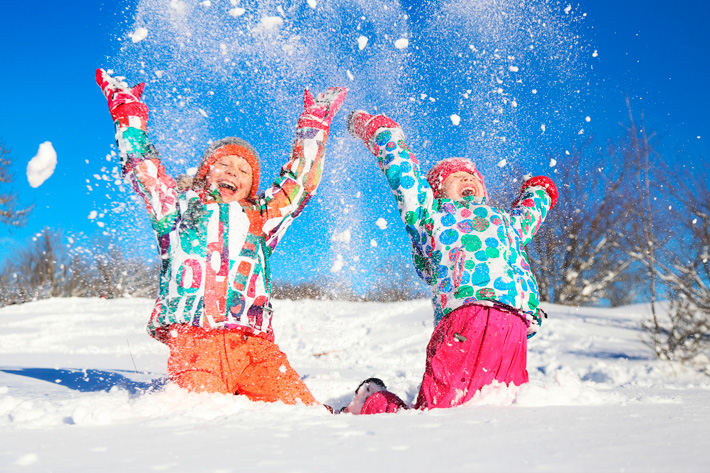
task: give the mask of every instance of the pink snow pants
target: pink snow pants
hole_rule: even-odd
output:
[[[521,385],[529,381],[526,367],[527,357],[527,322],[514,309],[499,305],[491,306],[473,304],[458,308],[443,318],[436,327],[428,345],[425,372],[415,408],[420,409],[446,408],[460,405],[470,400],[477,391],[495,380],[507,384]]]

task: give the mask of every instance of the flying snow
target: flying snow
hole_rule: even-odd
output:
[[[456,114],[452,114],[450,117],[450,119],[452,123],[454,126],[458,126],[460,123],[460,116]]]
[[[230,9],[228,12],[228,14],[235,18],[236,18],[244,14],[246,11],[244,8],[237,7]]]
[[[346,229],[345,231],[338,233],[334,233],[331,238],[331,241],[336,242],[341,242],[347,245],[350,243],[352,237],[350,229]]]
[[[397,40],[396,40],[394,44],[394,46],[398,49],[403,49],[407,48],[409,44],[409,40],[405,38],[401,38]]]
[[[381,217],[376,220],[375,225],[381,229],[381,230],[385,230],[387,227],[387,222],[383,217],[382,219]]]
[[[27,178],[31,187],[36,188],[43,184],[54,172],[57,162],[57,155],[50,141],[40,144],[37,155],[30,160],[27,166]]]
[[[259,25],[251,31],[257,33],[262,32],[266,32],[275,31],[279,26],[283,25],[284,21],[282,17],[276,16],[266,16],[261,18]]]
[[[307,2],[310,8],[315,9],[316,9],[317,5],[317,4],[316,0],[307,0]]]
[[[144,27],[138,27],[130,36],[131,40],[133,43],[137,43],[145,39],[148,35],[148,29]]]
[[[357,40],[359,50],[363,50],[366,46],[368,42],[368,38],[364,36],[360,36]]]
[[[336,273],[341,271],[345,264],[345,262],[342,256],[342,254],[337,254],[336,259],[336,260],[330,269],[331,274],[332,273]]]

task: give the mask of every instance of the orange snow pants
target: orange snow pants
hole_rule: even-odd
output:
[[[241,331],[219,330],[209,330],[188,326],[172,326],[169,340],[170,356],[168,362],[169,379],[182,387],[192,391],[245,395],[249,400],[272,402],[281,401],[287,404],[295,404],[299,402],[309,405],[318,403],[298,374],[290,365],[286,356],[275,343],[256,336],[248,335]]]

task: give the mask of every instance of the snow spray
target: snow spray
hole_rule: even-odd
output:
[[[325,276],[357,291],[390,277],[386,267],[397,266],[396,261],[408,261],[408,241],[385,180],[365,147],[346,133],[345,116],[355,108],[388,115],[401,124],[424,169],[444,157],[463,156],[474,159],[494,191],[509,188],[515,172],[541,165],[550,142],[579,131],[584,124],[583,99],[592,53],[579,34],[585,15],[567,4],[551,0],[445,0],[441,1],[313,0],[242,0],[189,2],[181,0],[140,0],[121,38],[121,48],[107,64],[132,82],[147,82],[145,99],[151,109],[149,133],[171,175],[179,175],[195,165],[210,141],[226,136],[240,136],[251,142],[262,155],[262,190],[273,180],[288,156],[305,86],[316,92],[337,85],[349,87],[349,96],[330,133],[323,179],[318,193],[275,254],[274,278],[298,279]],[[140,201],[116,208],[116,213],[135,221]],[[145,242],[151,238],[147,221],[138,226],[131,224]]]

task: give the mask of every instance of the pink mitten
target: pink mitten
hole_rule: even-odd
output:
[[[145,83],[140,83],[131,88],[124,82],[113,77],[103,69],[96,69],[96,81],[108,101],[109,110],[114,120],[130,117],[138,117],[145,121],[148,119],[148,108],[144,103],[139,102],[145,87]]]
[[[543,187],[546,192],[551,198],[551,203],[550,210],[555,206],[558,199],[558,191],[553,181],[549,177],[543,176],[535,176],[525,181],[521,189],[521,195],[527,188],[534,187]],[[517,204],[520,198],[519,198],[513,206]]]
[[[304,110],[300,116],[298,122],[298,128],[305,127],[316,128],[327,132],[329,130],[332,120],[341,107],[347,94],[347,89],[342,87],[331,87],[325,92],[321,93],[314,97],[312,93],[307,89],[304,92]]]
[[[400,126],[397,123],[385,115],[372,115],[363,110],[356,110],[350,113],[347,122],[348,131],[352,136],[363,140],[368,148],[371,148],[371,142],[372,138],[380,128],[396,128]]]

